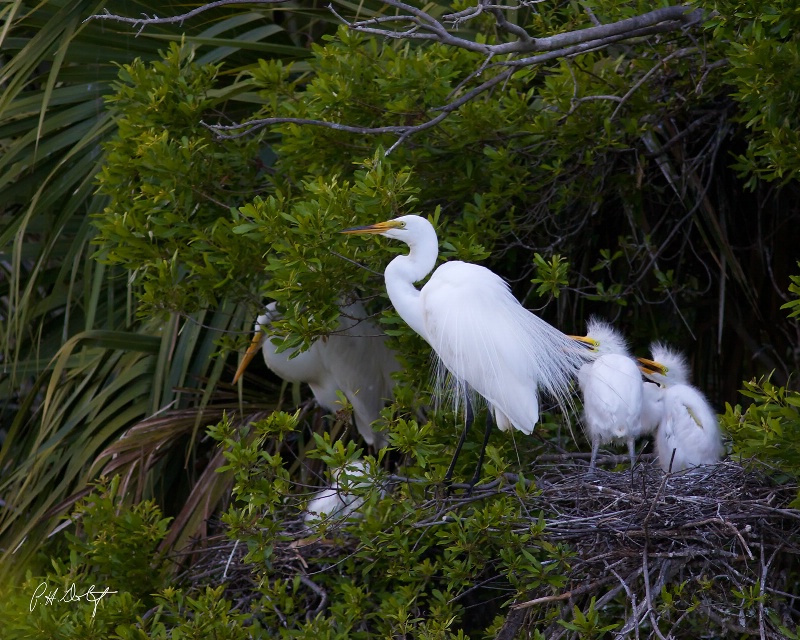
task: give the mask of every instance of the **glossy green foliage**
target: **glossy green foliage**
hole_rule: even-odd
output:
[[[252,196],[258,182],[257,138],[218,142],[202,122],[212,111],[220,108],[227,96],[211,98],[209,94],[216,85],[216,66],[194,64],[192,48],[172,43],[163,60],[148,64],[138,60],[121,68],[115,94],[106,99],[118,131],[105,145],[106,161],[98,177],[99,192],[109,197],[109,205],[93,219],[99,232],[94,241],[101,248],[95,257],[102,262],[121,266],[131,273],[131,283],[141,286],[139,314],[150,314],[156,311],[192,312],[217,303],[249,275],[260,254],[257,246],[239,242],[232,230],[230,210]]]
[[[64,549],[51,542],[47,548],[53,558],[42,567],[42,573],[35,575],[29,571],[24,582],[13,588],[9,585],[0,588],[5,606],[6,617],[4,633],[11,633],[7,637],[99,638],[110,637],[117,625],[129,623],[154,604],[153,593],[167,586],[167,567],[155,551],[165,535],[169,520],[163,517],[158,507],[149,500],[133,505],[124,503],[119,494],[119,477],[110,482],[100,481],[90,494],[78,502],[71,514],[72,521],[66,525]]]
[[[99,482],[88,496],[79,502],[71,513],[70,533],[66,533],[67,549],[59,554],[55,545],[47,546],[53,558],[41,575],[29,572],[22,584],[0,588],[5,614],[3,637],[14,638],[105,639],[131,640],[210,637],[229,640],[251,639],[258,626],[252,619],[236,611],[232,603],[223,597],[223,587],[203,589],[189,595],[171,585],[170,564],[156,549],[165,537],[169,522],[152,500],[130,505],[119,495],[119,476],[109,482]]]
[[[800,172],[800,155],[796,152],[800,144],[800,37],[800,9],[793,0],[763,3],[724,0],[715,2],[709,7],[716,10],[709,27],[729,66],[724,76],[732,88],[732,95],[738,106],[736,119],[748,129],[747,152],[737,155],[737,170],[749,177],[748,186],[754,189],[760,180],[784,183],[797,179]]]
[[[754,457],[771,463],[781,470],[795,477],[800,476],[800,393],[771,383],[768,377],[760,380],[745,381],[741,394],[750,401],[746,406],[727,404],[725,413],[721,417],[723,426],[733,439],[733,452],[745,458]],[[800,496],[794,505],[800,508]]]
[[[791,295],[792,293],[792,299],[780,307],[789,311],[789,317],[794,318],[800,316],[800,276],[795,275],[790,276],[791,282],[788,288]]]
[[[506,491],[487,500],[454,502],[452,509],[440,513],[441,503],[428,493],[436,488],[429,480],[443,476],[448,457],[434,443],[435,430],[412,421],[394,421],[390,437],[392,444],[407,453],[412,483],[391,483],[378,458],[363,455],[353,443],[332,442],[328,437],[317,437],[313,457],[323,461],[328,484],[330,473],[362,458],[370,471],[347,484],[339,475],[340,487],[364,501],[350,520],[334,519],[310,525],[301,525],[304,508],[311,495],[305,486],[288,475],[280,452],[296,426],[296,416],[277,413],[238,432],[227,420],[210,431],[226,449],[227,469],[235,474],[234,502],[224,517],[232,535],[247,547],[245,561],[258,579],[259,590],[268,607],[258,608],[264,628],[282,627],[290,638],[335,637],[366,638],[405,635],[428,638],[464,637],[466,624],[471,626],[470,637],[479,637],[481,627],[489,634],[501,602],[489,600],[479,611],[470,611],[469,604],[492,593],[501,593],[503,601],[542,585],[564,587],[562,564],[569,562],[569,550],[544,540],[542,520],[529,521],[524,505],[525,496],[536,488],[522,477],[509,487],[496,463],[497,451],[490,452],[487,474],[496,476]],[[325,554],[304,554],[308,581],[292,574],[291,548],[320,540]],[[305,541],[293,542],[304,526],[310,526]],[[318,600],[325,593],[324,607]]]

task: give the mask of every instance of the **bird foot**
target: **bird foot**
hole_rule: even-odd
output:
[[[447,498],[456,496],[461,497],[470,497],[476,484],[472,482],[464,484],[461,483],[455,484],[448,480],[444,482],[442,486],[443,490],[443,496]]]

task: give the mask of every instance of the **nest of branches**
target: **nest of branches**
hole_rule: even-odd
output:
[[[558,456],[547,456],[551,461],[537,466],[537,507],[549,513],[546,530],[550,540],[569,544],[577,553],[569,578],[569,588],[560,594],[535,594],[511,607],[520,612],[553,602],[580,606],[594,596],[596,610],[624,596],[628,615],[615,634],[639,637],[639,630],[647,629],[653,637],[671,637],[688,613],[696,610],[724,631],[764,638],[785,638],[780,626],[795,628],[800,615],[796,595],[796,572],[787,570],[800,554],[800,512],[788,506],[798,496],[796,483],[776,484],[774,472],[759,464],[730,461],[669,475],[646,461],[632,473],[600,471],[588,476],[584,466]],[[569,633],[564,627],[553,627],[547,638],[557,638]]]
[[[596,611],[615,611],[614,637],[717,637],[735,632],[739,637],[786,638],[786,629],[796,629],[800,615],[797,559],[800,555],[800,511],[789,506],[799,493],[796,482],[778,482],[779,474],[759,463],[729,461],[678,473],[664,474],[647,455],[631,474],[630,470],[587,472],[585,454],[541,455],[528,478],[538,490],[528,494],[525,507],[536,519],[540,511],[546,515],[545,540],[565,544],[573,550],[564,588],[558,591],[546,585],[530,591],[511,604],[498,638],[514,638],[523,627],[539,627],[549,639],[580,637],[578,632],[557,621],[571,619],[574,605],[585,612],[592,604]],[[348,534],[346,527],[328,529],[336,538],[309,535],[309,530],[297,519],[284,523],[287,540],[276,545],[269,574],[300,580],[307,588],[307,620],[316,616],[329,605],[327,592],[315,582],[308,566],[335,565],[344,555],[358,551],[358,538]],[[244,606],[255,596],[252,568],[240,563],[245,547],[221,538],[218,546],[206,550],[191,568],[191,581],[227,583],[229,596]],[[457,491],[467,487],[455,484],[453,496],[442,491],[419,504],[426,516],[414,525],[416,529],[443,523],[451,513],[467,516],[476,503],[504,494],[513,494],[518,477],[507,473],[504,477],[477,487],[469,494]],[[422,483],[418,480],[390,475],[388,489],[401,482]],[[628,461],[624,456],[609,456],[599,459],[600,465]],[[698,619],[708,626],[697,630]]]

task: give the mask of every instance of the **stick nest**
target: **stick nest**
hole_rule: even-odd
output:
[[[782,476],[761,464],[731,461],[666,475],[646,455],[633,472],[597,470],[590,476],[581,454],[542,455],[526,477],[538,490],[526,495],[526,511],[536,518],[541,510],[546,516],[545,540],[565,544],[574,550],[563,589],[541,586],[518,597],[505,612],[506,621],[497,638],[515,638],[522,627],[541,629],[548,639],[579,638],[579,634],[556,620],[571,620],[574,605],[585,612],[594,598],[595,611],[612,611],[618,625],[610,637],[719,637],[733,632],[741,637],[785,638],[787,629],[796,629],[800,616],[797,560],[800,555],[800,512],[789,505],[799,496],[797,483],[775,481]],[[359,541],[342,526],[334,540],[310,536],[298,519],[284,523],[288,539],[276,544],[271,574],[291,579],[297,575],[307,588],[307,618],[313,618],[328,606],[327,592],[314,581],[308,565],[332,564],[358,549]],[[252,568],[238,562],[245,550],[220,537],[220,545],[206,551],[190,571],[192,582],[224,582],[242,606],[252,597]],[[468,517],[469,509],[500,494],[515,494],[516,475],[509,474],[474,489],[471,495],[438,495],[417,505],[427,513],[413,528],[440,525],[448,512]],[[420,482],[391,475],[386,490],[402,481]],[[617,462],[615,455],[599,462]]]

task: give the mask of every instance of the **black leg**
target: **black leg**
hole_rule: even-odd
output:
[[[467,436],[469,430],[472,425],[474,418],[473,410],[469,398],[465,396],[466,410],[465,421],[465,425],[450,464],[444,478],[445,485],[451,483],[455,465]]]
[[[488,405],[485,427],[484,437],[477,467],[471,480],[469,482],[470,490],[479,482],[486,449],[492,428],[494,426],[494,422],[492,414],[492,407]]]
[[[590,463],[587,475],[591,475],[595,472],[596,464],[596,460],[599,448],[599,438],[592,438],[592,449]]]

